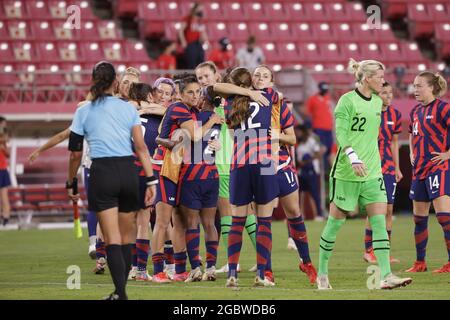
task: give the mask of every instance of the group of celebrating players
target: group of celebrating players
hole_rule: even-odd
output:
[[[402,177],[399,167],[398,144],[401,114],[391,106],[392,88],[384,80],[384,64],[373,60],[355,61],[350,59],[349,69],[356,76],[357,88],[340,97],[335,110],[336,135],[338,150],[330,175],[330,213],[320,240],[318,273],[311,262],[305,225],[300,211],[297,175],[292,147],[296,142],[294,118],[282,94],[274,88],[274,74],[268,66],[262,64],[252,72],[239,66],[222,76],[211,61],[198,65],[193,74],[180,74],[172,78],[159,78],[152,86],[140,82],[138,70],[129,67],[116,81],[114,67],[106,62],[99,62],[93,69],[93,86],[87,100],[77,109],[72,126],[50,140],[29,157],[33,160],[43,151],[68,138],[71,152],[71,165],[67,186],[72,199],[79,199],[69,191],[77,169],[84,139],[88,142],[83,163],[90,211],[88,221],[92,254],[94,243],[97,261],[94,273],[103,273],[108,264],[116,289],[110,299],[126,299],[124,274],[130,279],[160,283],[206,281],[215,281],[219,272],[227,272],[226,287],[237,287],[243,232],[245,227],[256,251],[255,286],[275,286],[271,262],[272,238],[271,226],[273,210],[280,203],[286,215],[289,235],[294,241],[300,258],[299,267],[319,289],[331,289],[328,277],[328,264],[338,232],[348,214],[358,206],[367,213],[365,260],[379,264],[381,271],[380,289],[390,289],[411,284],[412,278],[400,278],[392,274],[390,267],[390,233],[392,229],[392,209],[396,184]],[[437,218],[443,229],[450,261],[450,105],[438,98],[446,92],[446,82],[440,75],[424,71],[414,79],[415,99],[420,103],[411,111],[410,128],[411,161],[414,171],[410,197],[414,204],[414,213],[417,260],[409,272],[426,272],[425,256],[429,206],[433,203]],[[131,116],[134,158],[128,177],[120,177],[121,167],[115,170],[116,154],[99,155],[95,128],[109,115],[97,116],[98,105],[108,103],[133,105],[134,114],[121,114],[122,119]],[[114,207],[120,213],[122,250],[125,270],[117,265],[111,238],[116,238],[103,214]],[[120,178],[122,182],[139,176],[139,184],[129,183],[134,192],[113,191],[111,186]],[[228,263],[220,269],[216,269],[219,238],[227,249]],[[201,269],[203,262],[199,254],[200,240],[200,224],[204,227],[206,252],[205,269]],[[153,275],[147,273],[147,262],[151,251]],[[112,128],[105,128],[109,133],[108,140],[121,132]],[[449,262],[435,272],[450,272]],[[89,171],[90,157],[96,165],[95,174]],[[150,220],[153,232],[150,242],[149,229]],[[150,168],[146,150],[152,156]],[[186,267],[187,257],[191,266],[190,273]],[[136,131],[137,116],[141,133]],[[216,211],[220,213],[220,225],[216,218]],[[102,93],[109,97],[98,100]],[[109,94],[121,101],[111,100]],[[108,174],[99,171],[109,168]],[[96,212],[100,222],[97,228]]]

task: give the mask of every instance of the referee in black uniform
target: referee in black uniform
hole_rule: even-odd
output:
[[[132,142],[145,171],[147,178],[146,204],[151,205],[156,194],[155,185],[158,181],[154,178],[151,163],[151,159],[143,138],[140,119],[135,107],[127,102],[113,96],[113,90],[116,84],[116,73],[113,65],[103,61],[95,65],[92,74],[92,86],[89,90],[93,97],[92,101],[77,109],[70,129],[69,148],[71,152],[69,163],[69,172],[66,186],[70,198],[74,201],[78,200],[78,195],[74,195],[72,190],[80,164],[84,138],[88,143],[92,160],[90,175],[88,200],[89,209],[96,212],[105,239],[108,264],[116,290],[106,300],[127,300],[125,286],[132,261],[131,244],[133,242],[134,218],[133,212],[139,210],[139,185],[137,168],[134,164]]]

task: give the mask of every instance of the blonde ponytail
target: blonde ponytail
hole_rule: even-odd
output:
[[[358,83],[361,83],[363,79],[371,76],[375,74],[379,70],[385,70],[385,66],[380,62],[375,60],[364,60],[359,62],[352,58],[350,58],[348,66],[348,72],[353,74]]]

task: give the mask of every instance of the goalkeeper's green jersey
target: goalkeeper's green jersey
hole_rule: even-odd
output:
[[[380,97],[373,93],[370,99],[365,97],[356,89],[343,95],[339,100],[335,109],[336,136],[338,147],[338,152],[330,174],[332,178],[348,181],[362,182],[377,178],[382,176],[381,165],[378,143],[379,130],[381,121],[382,101]],[[348,157],[343,150],[347,147],[352,147],[360,159],[366,166],[367,176],[363,177],[359,177],[355,175]]]
[[[233,138],[230,134],[228,127],[226,123],[221,125],[220,139],[221,145],[221,149],[216,152],[215,158],[215,162],[219,175],[230,175],[230,167],[232,158],[233,146]],[[225,117],[224,107],[220,106],[215,108],[215,112],[221,117]]]

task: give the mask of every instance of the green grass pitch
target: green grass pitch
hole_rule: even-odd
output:
[[[320,292],[310,285],[305,275],[298,270],[298,257],[296,252],[286,250],[287,230],[284,222],[273,222],[273,268],[277,287],[269,288],[252,288],[254,274],[247,271],[255,262],[255,251],[246,235],[240,261],[243,271],[239,275],[240,287],[236,290],[225,288],[225,274],[220,274],[216,282],[179,283],[164,285],[158,285],[151,283],[129,282],[127,289],[130,299],[168,300],[185,299],[230,299],[234,300],[247,299],[251,300],[268,299],[415,299],[450,299],[450,274],[432,274],[430,271],[441,266],[448,260],[441,228],[432,214],[429,224],[429,237],[427,257],[429,272],[412,275],[414,281],[410,286],[389,291],[369,290],[366,285],[368,264],[362,261],[364,228],[364,219],[348,220],[337,237],[337,243],[330,262],[330,281],[334,289],[326,292]],[[112,282],[108,271],[103,275],[96,275],[91,272],[95,262],[87,256],[87,229],[82,240],[75,240],[72,230],[34,230],[30,231],[0,231],[0,299],[92,299],[96,300],[108,295],[113,289]],[[392,241],[392,254],[402,262],[392,265],[393,272],[401,276],[405,276],[404,270],[412,265],[415,258],[414,238],[413,233],[414,225],[411,216],[399,216],[394,222]],[[311,253],[314,264],[318,265],[318,241],[325,222],[306,221]],[[78,265],[81,270],[81,289],[69,290],[66,285],[69,276],[66,272],[69,265]],[[224,264],[226,257],[224,248],[219,249],[218,268]],[[203,246],[201,253],[205,256]]]

